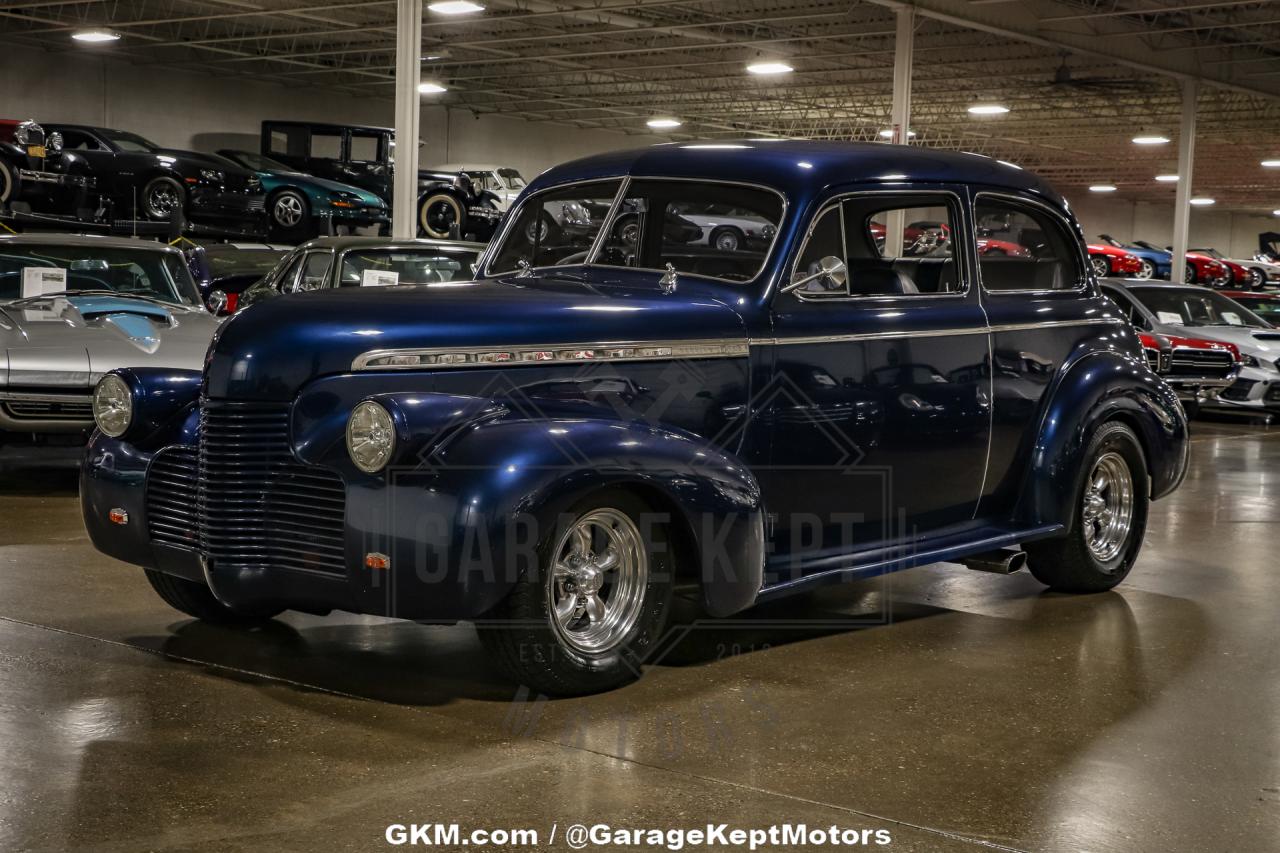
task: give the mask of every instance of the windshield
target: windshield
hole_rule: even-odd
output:
[[[148,153],[160,149],[158,145],[136,134],[128,132],[107,129],[101,132],[107,139],[123,151],[134,153]]]
[[[497,174],[505,185],[507,189],[516,190],[522,189],[528,184],[519,171],[512,168],[503,168],[497,170]]]
[[[435,247],[427,249],[373,249],[348,251],[343,257],[339,286],[420,285],[472,280],[473,275],[472,266],[478,258],[478,251],[459,247]]]
[[[57,292],[110,291],[125,296],[145,297],[182,305],[199,305],[199,299],[195,286],[181,257],[173,253],[151,250],[101,247],[0,245],[0,300],[13,300]]]
[[[1154,314],[1158,323],[1187,326],[1236,326],[1256,328],[1269,328],[1269,324],[1242,305],[1215,292],[1178,288],[1145,287],[1141,288],[1130,288],[1130,293]]]
[[[228,151],[224,155],[236,162],[240,166],[257,171],[267,171],[290,172],[295,171],[291,167],[260,154],[240,151]]]
[[[1234,300],[1249,309],[1258,316],[1274,325],[1280,321],[1280,298],[1276,298],[1264,296],[1239,296]]]
[[[513,272],[523,264],[533,267],[543,267],[584,263],[621,185],[619,179],[574,185],[548,190],[526,200],[521,204],[488,268],[490,274]]]

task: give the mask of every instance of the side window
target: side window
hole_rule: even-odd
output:
[[[91,151],[102,150],[102,146],[91,135],[78,131],[69,130],[62,133],[65,148],[72,150]]]
[[[845,283],[842,288],[828,276],[797,288],[798,294],[831,293],[853,296],[910,296],[955,293],[962,289],[953,247],[958,210],[954,199],[944,195],[914,194],[908,196],[874,193],[847,197],[820,213],[797,262],[792,281],[812,276],[823,264],[823,258],[837,258],[845,263]],[[892,236],[900,230],[901,238]]]
[[[609,230],[599,260],[601,264],[663,270],[668,265],[680,272],[739,282],[749,281],[758,275],[775,240],[783,209],[782,197],[771,191],[751,186],[689,181],[634,180]]]
[[[296,283],[303,264],[303,258],[300,256],[288,264],[288,265],[276,281],[277,290],[282,293],[290,293],[295,291],[296,287]]]
[[[1079,263],[1077,240],[1058,217],[1034,206],[987,195],[979,195],[975,205],[976,233],[980,275],[983,287],[989,291],[1045,291],[1079,288],[1083,283],[1083,271]]]
[[[306,157],[307,153],[309,133],[305,127],[284,127],[271,129],[269,140],[269,150],[271,154],[280,155],[288,157]]]
[[[342,138],[341,134],[323,133],[312,133],[310,156],[314,158],[336,160],[342,160]]]
[[[320,289],[327,286],[327,277],[334,256],[329,252],[312,252],[307,255],[304,264],[298,289],[306,291]]]
[[[523,262],[532,267],[577,264],[584,263],[620,188],[620,181],[610,180],[551,189],[525,200],[521,205],[488,269],[493,274],[517,271]]]
[[[379,137],[375,135],[352,133],[350,141],[350,160],[358,162],[367,162],[374,163],[379,162]]]

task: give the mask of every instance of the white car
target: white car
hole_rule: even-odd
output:
[[[674,212],[700,227],[702,232],[698,239],[691,241],[691,245],[707,245],[726,252],[731,252],[764,247],[770,242],[776,229],[772,224],[757,216],[753,216],[748,212],[720,204],[693,205],[685,204],[677,207]]]
[[[435,171],[465,173],[472,181],[477,191],[486,190],[498,197],[498,209],[505,213],[527,183],[519,171],[515,168],[485,164],[463,163],[453,163],[434,167]]]
[[[1248,272],[1250,277],[1247,283],[1248,289],[1259,290],[1269,285],[1273,286],[1280,285],[1280,264],[1255,259],[1228,258],[1215,249],[1193,249],[1193,251],[1208,255],[1215,259],[1244,267]]]

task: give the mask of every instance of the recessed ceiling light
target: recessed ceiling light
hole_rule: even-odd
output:
[[[1261,166],[1269,168],[1280,168],[1280,159],[1269,159],[1261,161]]]
[[[428,4],[427,9],[438,14],[452,15],[473,13],[483,11],[484,7],[468,0],[450,0],[450,2],[440,2]]]
[[[891,129],[884,129],[879,131],[879,137],[886,139],[892,139],[894,136],[894,131]],[[914,137],[917,135],[915,131],[909,131],[907,133],[908,138]]]
[[[1208,206],[1216,203],[1215,199],[1207,197],[1196,197],[1189,200],[1190,204],[1198,206]]]
[[[1156,134],[1151,134],[1149,135],[1140,135],[1132,138],[1133,143],[1139,145],[1162,145],[1170,142],[1170,138]]]
[[[967,110],[970,114],[977,115],[996,115],[1008,113],[1011,110],[1007,107],[999,104],[988,103],[986,104],[975,104],[968,107]]]
[[[422,94],[436,94],[443,93],[447,91],[446,87],[437,83],[431,82],[421,82],[418,87],[418,91]]]
[[[1273,211],[1273,215],[1278,216],[1280,216],[1280,209]]]
[[[1176,174],[1163,174],[1155,176],[1155,181],[1166,183],[1173,183],[1179,181],[1179,176]]]
[[[98,43],[118,41],[121,37],[119,33],[103,29],[88,29],[86,30],[78,30],[72,33],[72,39],[83,42],[92,43]]]
[[[776,61],[752,63],[745,68],[750,73],[760,75],[770,75],[787,73],[793,71],[793,67],[783,62]]]
[[[673,128],[681,126],[682,122],[673,118],[653,118],[646,121],[647,126],[651,128],[658,129]]]
[[[1107,193],[1116,191],[1117,187],[1109,184],[1090,185],[1089,190],[1096,193]]]

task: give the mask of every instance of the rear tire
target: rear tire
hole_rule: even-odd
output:
[[[1254,290],[1260,290],[1264,289],[1267,281],[1266,273],[1260,268],[1249,268],[1249,289]]]
[[[182,185],[174,178],[162,175],[148,180],[141,193],[141,203],[142,211],[148,219],[158,221],[169,220],[174,210],[182,210],[185,214],[186,193]]]
[[[1096,278],[1105,278],[1109,276],[1111,271],[1110,261],[1104,256],[1093,256],[1089,258],[1090,266]]]
[[[1071,500],[1072,512],[1066,536],[1026,544],[1030,572],[1042,583],[1057,591],[1076,593],[1091,593],[1109,590],[1122,582],[1133,566],[1142,545],[1149,503],[1149,476],[1141,445],[1132,430],[1122,423],[1113,421],[1102,424],[1089,443]]]
[[[1144,259],[1140,259],[1141,268],[1135,275],[1136,278],[1147,280],[1154,278],[1156,272],[1154,264],[1150,260]]]
[[[285,189],[273,196],[268,203],[272,229],[282,236],[292,237],[309,236],[312,228],[310,207],[305,197],[295,190]]]
[[[446,192],[432,192],[424,198],[419,208],[419,225],[423,234],[427,237],[437,239],[450,239],[455,226],[459,239],[466,231],[466,214],[460,202],[452,195]]]
[[[481,641],[492,658],[516,681],[548,695],[582,695],[612,689],[639,678],[640,666],[661,638],[670,611],[674,581],[672,560],[664,527],[653,523],[653,509],[628,491],[610,488],[584,498],[563,514],[563,520],[538,547],[538,565],[522,575],[509,595],[486,616],[486,623],[477,626]]]
[[[716,229],[711,233],[709,243],[715,249],[726,252],[735,252],[742,249],[745,242],[744,236],[738,229],[731,227],[721,227]]]
[[[267,621],[283,611],[279,610],[247,611],[228,607],[217,600],[205,584],[170,575],[147,568],[145,572],[150,584],[162,600],[175,609],[188,615],[209,623],[229,625],[252,625]]]
[[[6,160],[0,160],[0,205],[5,205],[17,197],[20,186],[19,176],[17,168],[11,165]]]
[[[1197,276],[1195,266],[1190,263],[1186,263],[1184,270],[1183,283],[1193,284],[1197,283]]]

